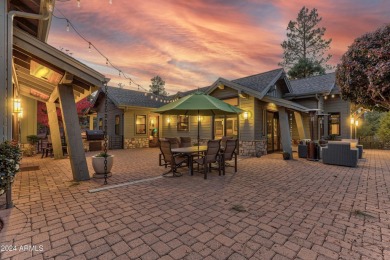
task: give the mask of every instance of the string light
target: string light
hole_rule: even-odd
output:
[[[108,67],[108,65],[117,70],[120,77],[122,76],[129,81],[130,86],[132,82],[136,86],[139,92],[140,88],[144,91],[145,91],[145,96],[149,96],[148,95],[147,89],[136,83],[133,79],[128,76],[121,70],[112,63],[94,44],[86,39],[74,26],[69,19],[65,17],[65,16],[59,9],[55,8],[63,17],[59,17],[53,14],[53,18],[54,17],[61,20],[66,20],[67,25],[66,27],[66,31],[70,32],[70,26],[75,31],[78,36],[88,43],[88,51],[91,52],[93,47],[103,58],[107,59],[106,60],[106,64]],[[149,93],[151,94],[151,99],[155,98],[156,101],[158,101],[160,96],[153,93]],[[173,101],[172,99],[168,100],[165,100],[161,97],[160,102],[168,103]],[[77,0],[78,7],[79,6],[81,5],[81,0]],[[109,3],[112,4],[112,0],[109,0]]]

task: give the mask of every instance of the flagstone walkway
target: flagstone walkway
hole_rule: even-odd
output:
[[[81,183],[72,182],[69,160],[41,159],[37,156],[23,159],[23,165],[39,166],[40,170],[18,173],[13,189],[15,208],[4,210],[5,195],[0,197],[0,217],[4,223],[4,228],[0,233],[1,259],[390,259],[390,151],[366,150],[364,155],[366,159],[360,160],[358,168],[332,166],[300,159],[283,161],[280,154],[253,158],[241,158],[239,162],[239,172],[235,175],[229,167],[226,176],[220,176],[214,171],[206,181],[199,173],[189,177],[185,170],[182,178],[162,178],[90,194],[89,189],[103,187],[103,180],[92,179]],[[137,149],[111,151],[115,156],[113,175],[109,180],[109,185],[160,176],[166,169],[158,166],[158,149]],[[90,152],[86,157],[92,174],[90,156]]]

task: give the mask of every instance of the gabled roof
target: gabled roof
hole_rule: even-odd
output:
[[[284,69],[281,68],[277,69],[262,73],[245,77],[233,80],[231,81],[234,83],[244,86],[253,90],[259,93],[261,97],[264,97],[270,88],[271,87],[281,78],[285,78],[285,74]],[[289,87],[288,81],[286,81],[287,87]]]
[[[163,102],[157,101],[149,95],[145,96],[145,92],[143,92],[132,90],[109,86],[107,89],[109,99],[118,107],[124,106],[133,107],[142,107],[157,108],[163,105]],[[92,103],[95,108],[95,104],[98,98],[99,94],[104,93],[104,88],[101,88],[95,97]]]
[[[302,79],[296,80],[291,80],[290,83],[292,89],[292,93],[284,95],[287,97],[291,97],[311,95],[318,94],[329,94],[335,87],[335,72],[323,75],[320,75]]]

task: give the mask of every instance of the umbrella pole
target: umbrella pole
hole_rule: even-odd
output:
[[[198,119],[197,117],[198,123],[198,137],[197,135],[198,143],[198,155],[199,153],[200,139],[200,124],[199,113],[199,109],[198,112]]]

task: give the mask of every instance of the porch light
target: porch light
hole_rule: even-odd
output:
[[[14,99],[13,106],[13,112],[16,113],[21,113],[21,108],[22,110],[21,106],[21,103],[20,99]]]
[[[203,117],[199,115],[198,118],[198,122],[201,122],[203,118],[201,118]]]
[[[350,121],[351,125],[353,125],[355,122],[354,118],[352,116]]]
[[[171,120],[169,116],[167,119],[167,122],[169,125]]]
[[[243,114],[243,117],[246,121],[249,117],[249,112],[245,111]]]
[[[331,97],[334,98],[335,96],[333,93]]]
[[[328,96],[326,96],[328,95],[324,96],[324,99],[327,100]]]

